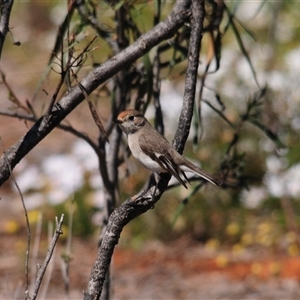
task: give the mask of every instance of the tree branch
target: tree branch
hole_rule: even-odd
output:
[[[156,188],[153,184],[149,190],[139,195],[126,200],[120,207],[113,211],[109,218],[107,228],[98,252],[97,258],[92,270],[86,291],[84,295],[84,300],[99,299],[102,289],[106,274],[108,270],[114,248],[118,242],[121,233],[125,225],[133,219],[152,208],[159,199],[166,189],[170,178],[170,174],[161,174],[161,179]],[[177,130],[175,137],[175,147],[182,151],[188,135],[192,117],[196,87],[200,46],[203,28],[204,10],[204,1],[193,0],[193,12],[191,38],[189,53],[189,57],[184,100],[179,124],[183,124]]]
[[[2,51],[6,35],[9,31],[9,22],[11,11],[14,1],[12,0],[8,0],[6,1],[1,1],[0,6],[0,15],[1,13],[0,20],[0,59],[1,57]]]
[[[166,20],[160,23],[151,30],[140,37],[136,42],[89,73],[80,83],[88,94],[92,93],[99,85],[107,80],[142,56],[160,42],[173,36],[186,20],[189,13],[188,7],[191,1],[187,0],[183,1],[181,0],[176,3],[171,13]],[[9,162],[7,162],[3,154],[0,159],[0,186],[9,178],[10,174],[8,165],[9,163],[12,170],[25,155],[29,152],[46,136],[73,110],[86,98],[80,87],[76,84],[59,102],[54,105],[50,113],[40,118],[33,126],[17,143],[7,150],[6,154]]]
[[[182,110],[180,115],[178,128],[174,138],[173,145],[178,152],[181,153],[183,152],[184,146],[189,134],[191,122],[193,114],[195,98],[197,79],[198,68],[199,60],[199,55],[201,42],[203,31],[203,24],[205,13],[204,4],[204,0],[192,0],[191,34],[189,46],[188,59],[188,64],[186,74],[185,87]]]
[[[57,243],[59,236],[63,233],[62,228],[64,217],[63,213],[59,221],[58,220],[57,216],[56,219],[56,229],[47,252],[47,254],[42,266],[41,267],[38,272],[38,276],[36,280],[35,286],[32,297],[32,300],[36,299],[38,292],[42,282],[43,277],[46,271],[48,265],[52,257],[54,249]]]
[[[72,133],[75,136],[82,139],[88,143],[99,157],[101,151],[100,150],[97,144],[85,133],[77,130],[71,126],[63,124],[60,124],[56,126],[56,128],[64,130],[64,131]],[[24,120],[27,120],[32,122],[36,122],[37,118],[33,115],[26,114],[17,112],[13,112],[6,110],[0,110],[0,115],[7,116]]]
[[[108,270],[114,249],[118,242],[121,233],[125,225],[133,219],[151,209],[160,198],[167,187],[170,177],[168,174],[164,174],[158,184],[157,189],[154,185],[145,193],[136,199],[129,198],[118,208],[113,211],[109,218],[106,230],[103,237],[102,242],[99,248],[97,258],[93,267],[91,273],[87,288],[84,294],[84,300],[98,299],[100,297],[106,274]]]

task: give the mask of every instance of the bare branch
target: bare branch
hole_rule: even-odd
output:
[[[157,188],[153,185],[148,191],[141,196],[134,199],[132,198],[127,199],[121,206],[113,211],[109,218],[106,230],[103,237],[94,266],[93,266],[87,288],[84,295],[84,300],[99,299],[103,285],[110,263],[114,248],[117,244],[121,233],[125,225],[138,216],[152,208],[159,199],[167,187],[170,177],[168,174],[164,174],[158,184]],[[155,196],[153,194],[155,190]]]
[[[54,267],[55,261],[55,247],[54,250],[51,256],[51,260],[50,260],[48,265],[47,266],[47,273],[45,273],[45,275],[42,280],[41,283],[43,283],[40,291],[39,298],[41,299],[45,299],[48,291],[50,282]],[[49,221],[48,222],[48,244],[51,245],[51,242],[53,234],[53,222]],[[57,222],[57,217],[56,219],[56,224]],[[32,300],[34,299],[29,299]]]
[[[175,135],[173,144],[176,149],[179,153],[183,153],[184,146],[189,134],[190,126],[193,114],[195,98],[196,89],[200,47],[203,31],[203,24],[205,12],[204,7],[204,0],[193,0],[192,3],[191,34],[189,46],[188,61],[188,65],[186,73],[185,90],[182,108],[177,131]]]
[[[27,210],[22,192],[13,174],[11,169],[9,169],[12,180],[20,196],[22,204],[24,211],[26,223],[27,235],[27,245],[26,249],[25,268],[25,294],[29,293],[28,292],[29,280],[29,261],[30,247],[30,243],[31,233],[28,215]],[[3,153],[4,153],[4,157],[6,158],[6,153],[4,149],[3,143],[1,138],[0,136],[0,141]]]
[[[89,137],[86,133],[82,132],[81,132],[70,126],[63,124],[58,124],[56,128],[69,132],[87,142],[92,148],[99,157],[99,155],[100,151],[98,145],[94,142]],[[27,120],[32,122],[36,122],[37,118],[33,115],[25,114],[17,112],[13,112],[5,110],[1,111],[0,109],[0,115],[8,116],[24,120]]]
[[[97,34],[107,41],[114,53],[115,54],[119,53],[120,49],[118,44],[113,38],[113,32],[110,31],[105,28],[104,29],[105,25],[100,23],[97,19],[94,13],[90,13],[86,7],[86,4],[84,0],[75,0],[74,2],[76,6],[76,8],[84,23],[88,24],[96,30]],[[91,1],[89,5],[94,5]]]
[[[64,216],[62,213],[60,220],[58,222],[58,218],[56,216],[56,229],[54,234],[50,245],[48,250],[47,255],[42,266],[41,267],[38,272],[38,276],[36,280],[35,288],[33,292],[32,300],[36,299],[42,280],[45,273],[48,265],[50,261],[53,254],[53,252],[57,243],[59,236],[63,233],[62,228]]]
[[[6,80],[6,77],[3,71],[1,69],[0,71],[0,75],[2,80],[2,84],[5,86],[9,93],[9,100],[13,102],[17,107],[23,109],[28,113],[30,112],[28,108],[22,104],[15,93],[12,88],[8,83]]]
[[[1,57],[2,51],[4,43],[6,36],[9,31],[9,22],[11,11],[14,1],[12,0],[9,0],[5,1],[1,1],[0,6],[0,50],[0,59]]]
[[[106,140],[105,141],[109,143],[108,137],[103,125],[100,118],[94,105],[90,99],[83,86],[82,87],[80,83],[78,83],[80,88],[81,88],[83,93],[84,93],[89,106],[90,111],[94,121],[98,128],[102,137]]]

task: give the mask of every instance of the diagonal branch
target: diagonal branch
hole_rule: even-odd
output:
[[[104,282],[115,247],[119,240],[120,235],[125,225],[129,223],[133,219],[144,213],[154,207],[155,203],[159,200],[161,196],[167,187],[170,176],[166,174],[160,181],[157,187],[153,186],[137,200],[133,200],[132,198],[127,199],[121,206],[113,211],[109,218],[106,230],[103,236],[101,245],[98,250],[97,258],[92,269],[87,288],[84,295],[84,300],[98,299],[100,297]],[[155,196],[153,196],[154,190],[155,192]]]
[[[98,146],[86,133],[78,131],[73,127],[70,125],[63,124],[59,124],[56,128],[61,129],[67,132],[71,133],[75,136],[82,139],[88,143],[98,156],[100,155],[100,151]],[[24,120],[33,122],[37,122],[37,118],[35,116],[27,114],[17,112],[13,112],[4,110],[0,110],[0,115],[7,116]]]
[[[172,37],[183,24],[187,18],[189,13],[188,7],[191,2],[188,0],[183,1],[177,1],[171,13],[164,21],[160,23],[151,30],[143,35],[133,44],[92,71],[80,82],[88,95],[94,91],[101,84],[116,74],[121,70],[127,67],[140,57],[162,41]],[[12,170],[25,155],[29,152],[45,137],[73,110],[86,98],[80,87],[76,84],[59,102],[54,105],[50,113],[41,117],[25,135],[15,144],[8,149],[6,153],[8,160],[2,155],[0,159],[0,187],[10,176],[8,163]]]
[[[62,213],[59,222],[57,217],[55,218],[56,220],[56,229],[51,241],[50,245],[48,249],[46,257],[40,269],[39,268],[37,279],[36,278],[35,286],[31,300],[35,300],[36,299],[44,276],[48,265],[52,257],[53,253],[54,250],[58,241],[59,236],[63,233],[62,228],[64,217]]]

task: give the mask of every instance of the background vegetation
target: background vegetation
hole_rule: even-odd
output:
[[[139,248],[149,239],[158,239],[167,243],[186,235],[211,249],[223,247],[242,252],[245,247],[266,247],[295,255],[299,254],[300,142],[299,94],[300,84],[299,12],[292,1],[228,2],[221,18],[215,16],[215,1],[206,1],[205,32],[201,48],[197,96],[192,129],[184,154],[194,161],[200,161],[204,169],[217,174],[228,174],[241,181],[240,188],[222,190],[209,186],[199,189],[199,182],[194,182],[188,191],[179,186],[166,192],[153,210],[135,219],[125,228],[120,241],[121,245]],[[11,35],[7,36],[1,59],[1,75],[0,134],[4,149],[10,148],[31,126],[31,120],[21,115],[39,117],[45,113],[56,89],[58,101],[68,89],[95,67],[105,62],[116,53],[114,40],[121,51],[169,14],[174,2],[107,1],[79,3],[82,11],[68,7],[66,2],[15,2],[10,21]],[[108,207],[102,179],[99,172],[97,155],[88,142],[75,135],[56,129],[20,162],[13,173],[23,194],[31,222],[35,224],[41,211],[45,223],[61,213],[67,214],[67,220],[72,216],[73,235],[86,237],[99,234],[99,227],[113,206]],[[159,127],[171,142],[177,125],[183,96],[190,26],[181,28],[175,38],[153,49],[122,73],[130,83],[123,95],[126,106],[139,106],[146,111],[146,116],[155,124],[161,125],[158,112],[162,111],[164,127]],[[119,196],[114,199],[117,205],[140,190],[148,178],[148,172],[143,169],[130,157],[120,168]],[[102,84],[90,97],[103,124],[111,122],[110,112],[118,107],[117,82],[114,78]],[[87,101],[69,115],[63,124],[81,132],[97,145],[103,145]],[[3,185],[1,206],[10,196],[12,205],[21,211],[21,206],[14,185],[10,182]],[[23,230],[26,221],[7,217],[4,232],[14,234]],[[85,19],[84,12],[94,17],[98,23]],[[64,22],[69,9],[69,27]],[[158,74],[155,65],[159,56],[160,65]],[[74,64],[74,57],[80,57],[78,64]],[[154,80],[160,80],[156,91]],[[219,23],[212,28],[212,19]],[[66,77],[61,75],[66,69]],[[72,70],[67,66],[72,63]]]

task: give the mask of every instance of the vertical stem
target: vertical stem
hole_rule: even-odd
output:
[[[175,135],[173,144],[176,149],[179,153],[182,153],[184,148],[185,143],[188,137],[193,113],[195,98],[197,80],[197,76],[199,60],[199,55],[203,31],[203,24],[205,13],[204,0],[192,0],[192,7],[191,11],[192,15],[191,20],[191,31],[189,47],[188,58],[188,64],[186,73],[185,88],[183,103],[181,114],[179,119],[178,128]]]
[[[0,59],[1,57],[2,51],[6,35],[9,31],[9,22],[11,11],[14,1],[12,0],[8,0],[4,1],[1,1],[0,4]]]

